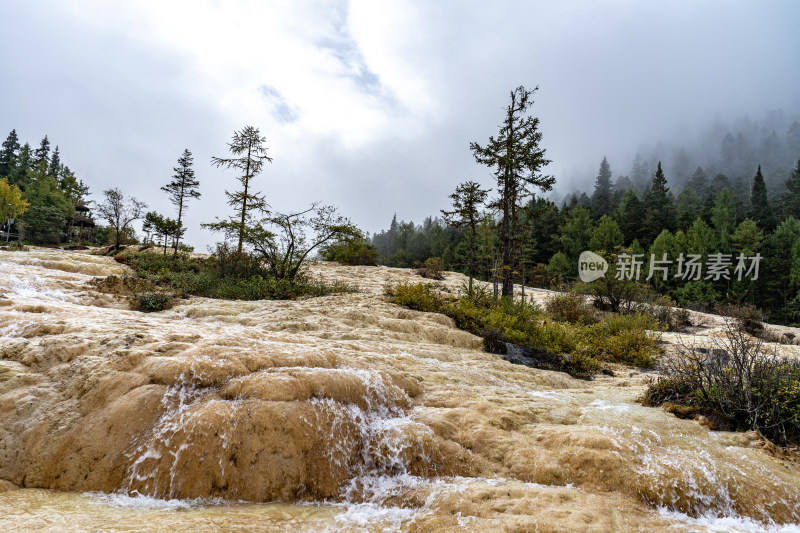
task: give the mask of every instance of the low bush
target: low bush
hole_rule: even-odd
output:
[[[782,445],[800,441],[800,361],[787,359],[767,352],[762,339],[751,335],[744,329],[740,317],[728,315],[726,319],[726,326],[723,334],[715,338],[716,349],[684,347],[679,354],[663,363],[663,377],[649,386],[644,400],[653,406],[670,402],[691,407],[700,413],[724,419],[734,428],[757,431],[767,438]]]
[[[661,324],[650,316],[645,314],[635,314],[633,315],[609,315],[596,324],[588,328],[581,344],[588,354],[598,360],[619,363],[639,367],[652,367],[655,359],[659,352],[658,347],[659,337],[655,332],[661,329]]]
[[[169,293],[161,291],[156,291],[139,294],[135,297],[135,307],[142,312],[155,312],[162,311],[169,308],[174,301],[174,296]]]
[[[443,272],[444,268],[444,264],[441,258],[437,257],[430,257],[423,262],[425,263],[416,263],[415,266],[417,274],[425,278],[436,280],[443,280],[444,278]]]
[[[763,335],[765,331],[763,320],[764,319],[762,311],[756,307],[752,305],[744,303],[729,303],[717,307],[717,312],[722,315],[731,318],[736,324],[736,326],[748,334],[759,337]]]
[[[576,377],[589,378],[601,368],[600,361],[623,363],[638,366],[651,366],[658,351],[658,334],[653,332],[661,328],[655,320],[646,315],[610,315],[590,325],[553,318],[537,307],[505,299],[496,299],[479,291],[457,298],[436,293],[431,284],[405,284],[387,287],[387,292],[396,303],[421,311],[442,313],[452,318],[458,327],[483,337],[485,348],[493,353],[505,353],[505,343],[541,350],[560,357],[560,369]]]
[[[181,295],[191,295],[225,299],[251,300],[274,299],[292,299],[305,296],[321,296],[345,292],[356,292],[355,288],[341,282],[327,283],[321,279],[313,280],[301,273],[293,280],[279,279],[268,272],[257,257],[246,253],[241,254],[222,244],[209,258],[193,258],[181,252],[176,258],[151,251],[140,252],[124,251],[115,256],[116,260],[129,266],[142,278],[165,290]]]
[[[589,324],[596,322],[598,318],[596,312],[588,302],[584,295],[574,292],[566,292],[564,293],[557,293],[548,300],[545,305],[545,310],[556,320],[570,322],[574,323]]]
[[[374,245],[365,240],[348,240],[334,243],[324,248],[320,255],[325,261],[334,261],[344,265],[356,266],[360,265],[369,266],[376,266],[378,263],[378,252]]]

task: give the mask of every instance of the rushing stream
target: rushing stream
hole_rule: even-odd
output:
[[[409,270],[317,264],[314,268],[325,277],[360,283],[364,293],[286,302],[228,302],[193,298],[164,313],[144,314],[127,310],[124,286],[108,276],[127,273],[110,259],[77,253],[35,251],[0,254],[0,530],[109,531],[174,530],[351,531],[800,531],[800,466],[790,458],[780,458],[757,435],[719,432],[637,403],[649,375],[623,368],[590,382],[514,364],[482,351],[480,339],[456,329],[446,317],[409,311],[385,302],[380,295],[385,283],[414,279]],[[457,287],[463,278],[451,273],[442,287]]]

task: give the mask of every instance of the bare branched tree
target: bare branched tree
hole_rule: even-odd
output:
[[[295,280],[304,261],[316,250],[327,243],[340,239],[356,237],[361,233],[346,217],[339,215],[333,206],[324,206],[314,203],[309,208],[302,211],[288,214],[278,213],[265,219],[245,233],[245,238],[254,251],[260,254],[272,274],[278,279]]]
[[[115,248],[119,248],[125,241],[125,235],[132,222],[142,218],[144,209],[147,207],[145,203],[140,201],[133,197],[126,199],[122,193],[118,188],[104,190],[105,200],[98,205],[98,210],[101,217],[106,220],[114,232],[115,244]]]

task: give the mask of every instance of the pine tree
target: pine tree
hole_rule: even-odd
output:
[[[646,257],[647,263],[647,276],[649,276],[652,268],[652,276],[648,281],[661,290],[674,285],[674,281],[677,268],[676,264],[667,265],[655,263],[651,264],[651,259],[657,262],[663,260],[665,255],[668,260],[677,257],[679,254],[675,240],[675,236],[669,230],[663,230],[655,239],[649,249]],[[668,265],[668,271],[665,281],[663,270],[659,270],[653,267],[662,267]]]
[[[672,196],[667,186],[667,181],[659,161],[657,170],[652,179],[651,184],[644,201],[645,217],[643,224],[643,235],[648,241],[652,241],[661,231],[665,229],[673,231],[676,225],[676,217],[674,204]]]
[[[59,148],[57,145],[52,154],[48,171],[48,174],[54,177],[58,181],[60,181],[61,176],[61,164],[60,157]]]
[[[4,141],[0,150],[0,178],[5,177],[10,175],[14,169],[17,161],[18,154],[20,147],[16,131],[12,129],[5,141]]]
[[[594,230],[588,245],[590,249],[597,252],[601,251],[610,252],[614,252],[616,248],[623,245],[624,236],[619,227],[618,223],[607,215],[603,215],[599,220]]]
[[[595,217],[601,217],[610,214],[611,210],[611,204],[613,192],[611,182],[612,172],[605,156],[600,165],[598,176],[596,177],[595,188],[591,200],[591,204]]]
[[[74,204],[82,204],[85,202],[85,198],[89,195],[89,188],[81,180],[77,179],[75,175],[68,166],[63,166],[61,169],[61,178],[59,181],[59,186],[66,197]]]
[[[785,207],[786,215],[800,220],[800,160],[798,159],[796,167],[792,172],[790,177],[785,183],[788,190],[785,196]]]
[[[638,153],[635,157],[632,167],[630,176],[633,183],[634,189],[640,193],[644,192],[646,190],[649,179],[649,170],[647,162],[643,160],[641,156]]]
[[[760,164],[753,182],[750,201],[750,209],[748,213],[748,217],[755,221],[763,230],[770,231],[775,228],[775,220],[767,195],[766,187],[761,170]]]
[[[200,197],[199,186],[199,182],[195,177],[195,173],[192,167],[193,159],[191,152],[186,148],[178,161],[178,166],[173,168],[174,173],[172,181],[160,189],[168,193],[171,202],[177,207],[178,213],[176,224],[178,229],[173,232],[174,240],[174,248],[173,257],[177,256],[178,249],[180,238],[183,232],[182,217],[183,212],[186,208],[186,204],[189,199]]]
[[[237,214],[226,220],[202,225],[216,231],[222,231],[228,234],[236,235],[238,239],[237,253],[241,254],[246,233],[252,220],[252,212],[266,209],[267,205],[263,196],[259,193],[253,193],[250,189],[252,179],[261,172],[264,162],[272,162],[272,158],[267,156],[266,138],[261,136],[257,128],[250,126],[246,126],[240,131],[234,132],[232,142],[228,144],[230,152],[236,157],[230,158],[212,157],[212,164],[217,167],[235,168],[243,173],[236,178],[242,186],[242,190],[233,193],[225,191],[229,205],[235,208]]]
[[[695,189],[687,185],[681,192],[678,197],[676,210],[678,219],[678,225],[680,229],[687,229],[697,217],[701,215],[701,205],[700,198]]]
[[[698,166],[686,185],[687,188],[691,188],[699,197],[703,197],[706,193],[709,186],[709,181],[706,173],[702,167]]]
[[[35,150],[34,154],[34,158],[33,162],[34,166],[42,162],[49,166],[50,160],[50,143],[47,136],[45,136],[40,143],[40,147]]]
[[[502,214],[501,227],[502,269],[507,275],[503,275],[502,296],[510,299],[513,295],[513,271],[517,263],[519,247],[519,211],[524,204],[524,198],[531,194],[529,186],[535,186],[544,191],[550,190],[555,180],[552,176],[541,175],[541,169],[551,162],[545,158],[545,150],[539,146],[542,135],[538,130],[539,118],[526,115],[528,109],[533,103],[532,96],[538,88],[528,90],[521,86],[510,92],[511,103],[506,107],[506,113],[497,138],[491,136],[487,144],[482,146],[475,142],[470,143],[470,147],[477,162],[495,169],[494,173],[497,181],[499,197],[493,204]]]
[[[453,211],[441,210],[448,225],[466,232],[469,249],[469,257],[467,261],[467,267],[469,274],[469,294],[472,294],[472,279],[475,275],[475,251],[477,244],[477,227],[481,220],[480,207],[486,201],[486,197],[490,192],[486,189],[481,189],[480,184],[474,181],[468,181],[456,187],[456,191],[449,196],[453,201]]]
[[[735,230],[737,222],[736,207],[733,195],[728,188],[725,188],[718,193],[714,207],[712,211],[712,224],[716,233],[717,241],[721,248],[720,251],[725,252],[729,251],[730,237]]]
[[[615,217],[625,238],[625,243],[629,243],[641,236],[642,222],[643,204],[632,188],[625,192],[615,215]]]
[[[754,256],[759,251],[764,240],[764,233],[758,228],[756,223],[750,219],[746,219],[737,226],[730,239],[733,251],[736,253],[741,253],[748,257]]]
[[[32,152],[29,144],[25,143],[20,149],[15,165],[10,174],[12,184],[16,184],[20,189],[24,190],[29,180],[28,178],[28,174],[32,167]]]
[[[577,261],[580,254],[587,249],[594,232],[590,215],[588,210],[581,206],[577,206],[566,214],[564,223],[559,231],[559,236],[562,251],[566,254],[569,259],[575,263],[575,271],[577,271]]]

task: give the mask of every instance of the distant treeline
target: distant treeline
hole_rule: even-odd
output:
[[[682,254],[699,254],[706,263],[710,254],[730,254],[732,272],[739,254],[749,257],[761,254],[758,280],[710,279],[690,280],[675,278],[675,263],[666,282],[657,275],[650,281],[656,289],[671,296],[679,305],[707,308],[731,299],[750,302],[765,311],[769,320],[795,325],[800,319],[800,161],[785,171],[781,185],[768,194],[762,168],[755,164],[747,178],[732,179],[721,172],[710,176],[703,167],[696,168],[682,187],[667,187],[669,171],[659,164],[642,192],[622,178],[615,181],[606,159],[601,162],[593,191],[571,197],[559,206],[541,197],[529,202],[522,215],[524,234],[519,236],[523,254],[515,275],[518,282],[525,274],[527,283],[539,286],[555,286],[576,281],[579,254],[585,250],[643,254],[642,280],[648,275],[650,254],[661,260],[664,253],[674,261]],[[430,257],[441,257],[447,269],[466,271],[468,233],[448,226],[439,218],[427,218],[422,225],[397,220],[395,215],[388,229],[373,235],[371,241],[378,251],[380,262],[390,266],[409,267]],[[475,257],[478,275],[484,279],[490,279],[499,254],[497,234],[499,221],[495,213],[485,212],[476,230],[477,242]]]
[[[703,128],[703,133],[690,139],[682,139],[680,144],[667,141],[659,141],[649,148],[642,148],[632,161],[624,165],[610,161],[612,168],[616,168],[614,188],[620,195],[632,187],[641,197],[645,194],[658,162],[662,162],[667,174],[669,186],[679,191],[687,185],[698,167],[702,167],[709,178],[722,174],[728,178],[733,189],[746,192],[741,198],[746,199],[757,166],[761,165],[767,188],[770,194],[779,195],[783,188],[785,180],[800,155],[800,117],[790,117],[780,109],[769,112],[759,120],[755,121],[746,116],[735,121],[730,126],[717,120]],[[576,196],[591,195],[592,181],[593,176],[587,176],[586,185],[576,192]]]

